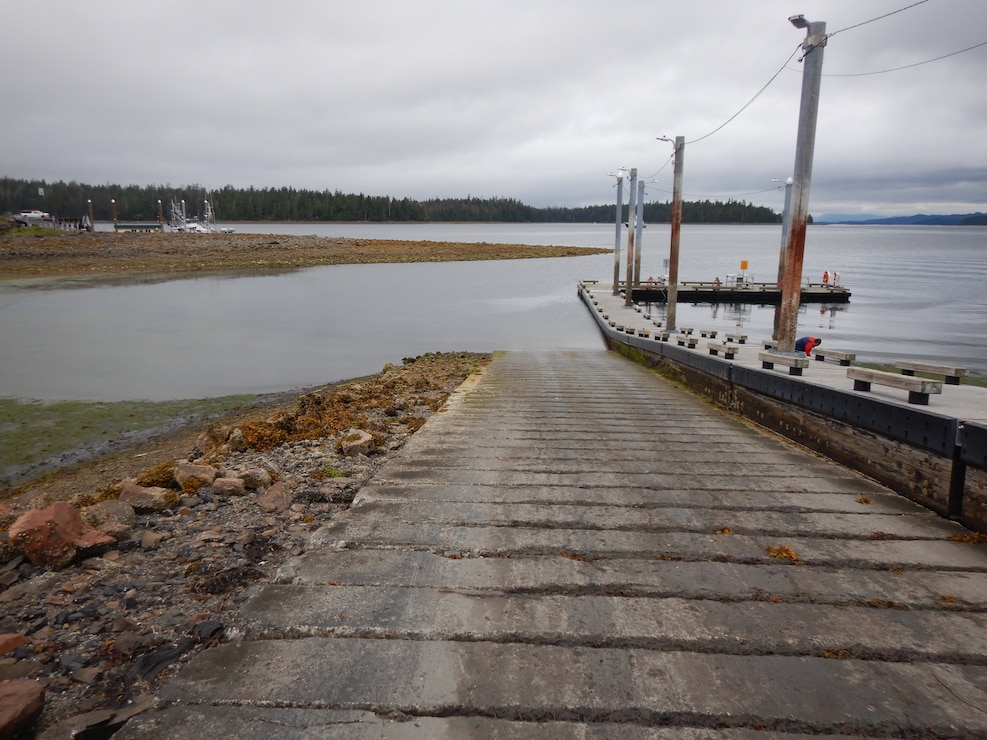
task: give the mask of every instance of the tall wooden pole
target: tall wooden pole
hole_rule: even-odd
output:
[[[634,222],[637,185],[637,168],[632,168],[630,176],[628,216],[628,242],[626,260],[625,306],[629,306],[633,305],[632,295],[634,259],[635,247],[634,241],[635,231]]]
[[[809,23],[801,16],[795,16],[789,20],[798,28],[807,28],[807,34],[801,48],[805,51],[799,121],[792,189],[792,201],[781,299],[778,324],[778,350],[788,352],[793,351],[797,333],[798,313],[801,297],[801,285],[805,240],[808,218],[809,197],[824,50],[826,42],[826,24],[822,22]]]
[[[673,198],[671,216],[671,229],[669,267],[666,314],[666,326],[669,331],[674,331],[676,327],[676,312],[680,237],[682,217],[684,151],[685,143],[684,136],[677,136],[674,143],[674,155]]]
[[[614,297],[619,294],[620,249],[623,202],[623,170],[617,176],[616,221],[616,226],[614,256],[613,293]]]
[[[638,182],[638,192],[636,204],[636,216],[635,251],[634,286],[639,288],[641,280],[641,258],[643,243],[643,204],[645,192],[645,182],[642,180]]]

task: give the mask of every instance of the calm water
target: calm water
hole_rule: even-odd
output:
[[[85,285],[32,280],[0,285],[0,396],[46,399],[159,400],[290,389],[376,372],[386,363],[430,351],[603,347],[598,332],[575,294],[578,279],[613,280],[613,256],[607,254],[579,258],[493,262],[317,267],[285,275],[233,278],[204,277],[160,283]],[[905,356],[955,362],[987,374],[984,332],[987,325],[987,229],[972,227],[885,227],[837,226],[809,228],[803,276],[818,282],[824,271],[838,271],[853,293],[849,305],[803,307],[799,330],[821,336],[827,345],[856,351],[861,359],[888,360]],[[613,225],[237,225],[237,231],[612,247]],[[679,275],[684,280],[710,279],[739,271],[741,260],[748,260],[748,275],[760,281],[776,278],[780,236],[779,227],[684,226]],[[678,305],[678,324],[720,328],[742,327],[755,338],[771,335],[773,307]],[[645,230],[641,275],[662,275],[668,250],[668,225],[655,225]]]

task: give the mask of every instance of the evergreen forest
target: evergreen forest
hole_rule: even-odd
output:
[[[160,210],[167,221],[171,202],[185,201],[188,216],[203,215],[203,201],[209,200],[219,222],[282,221],[315,222],[497,222],[520,223],[603,223],[615,221],[615,203],[570,208],[560,207],[534,207],[511,198],[438,198],[421,201],[404,198],[289,188],[239,189],[231,186],[209,191],[197,185],[185,186],[90,185],[76,182],[0,178],[0,214],[35,209],[49,212],[56,217],[74,218],[86,215],[90,200],[96,221],[112,221],[114,204],[120,221],[156,221]],[[769,208],[732,200],[683,202],[683,223],[781,223],[781,216]],[[671,202],[644,203],[644,222],[657,223],[670,221]],[[622,219],[627,220],[627,205]]]

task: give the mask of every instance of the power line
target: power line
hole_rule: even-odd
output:
[[[730,123],[752,104],[773,82],[786,67],[802,46],[801,42],[777,71],[748,102],[722,124],[705,135],[687,142],[685,144],[693,144],[708,138],[717,133]]]
[[[858,73],[836,74],[825,74],[822,76],[831,77],[855,77],[884,74],[888,73],[912,68],[938,61],[967,52],[980,47],[987,45],[987,40],[969,47],[934,58],[919,62],[889,69],[877,71]]]
[[[652,180],[666,168],[670,163],[674,161],[674,152],[666,161],[659,170],[652,174],[646,177],[642,178],[642,180],[647,181]]]
[[[869,24],[908,10],[929,1],[930,0],[919,0],[919,1],[899,9],[860,23],[855,24],[833,32],[827,35],[829,37],[835,36],[837,34]]]

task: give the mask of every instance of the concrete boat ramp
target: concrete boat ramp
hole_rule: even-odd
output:
[[[352,508],[317,531],[305,553],[286,564],[277,582],[256,587],[228,632],[229,642],[199,654],[159,691],[159,707],[132,720],[115,738],[757,738],[823,735],[987,737],[987,546],[970,540],[969,532],[869,480],[760,431],[619,355],[602,351],[500,354],[482,375],[467,382],[359,494]]]

